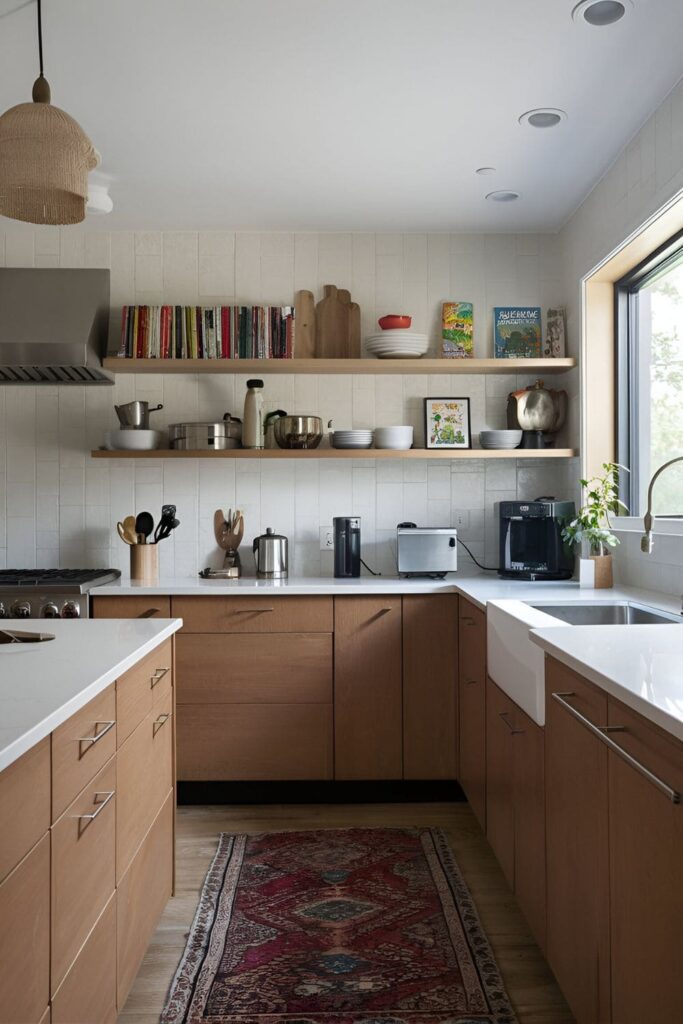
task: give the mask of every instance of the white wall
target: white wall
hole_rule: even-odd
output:
[[[683,79],[645,124],[560,232],[559,241],[563,264],[564,293],[568,309],[568,331],[571,354],[580,356],[576,348],[581,332],[581,280],[623,241],[683,188]],[[667,538],[665,543],[657,544],[651,556],[641,555],[636,538],[619,533],[623,545],[616,555],[617,577],[624,583],[645,585],[664,592],[680,593],[683,586],[683,538]],[[574,426],[579,422],[579,395],[577,372],[572,374],[573,409],[572,422]],[[575,434],[571,440],[576,446],[579,439]]]
[[[461,535],[481,559],[497,560],[492,503],[503,498],[567,493],[568,464],[481,461],[454,463],[383,461],[281,463],[254,461],[95,462],[88,456],[116,420],[112,404],[136,398],[164,402],[162,422],[220,417],[226,410],[241,414],[245,377],[231,376],[119,375],[115,388],[0,387],[0,567],[110,565],[125,569],[127,552],[115,533],[116,519],[137,509],[157,512],[162,502],[176,502],[182,525],[162,549],[163,574],[194,575],[201,566],[221,564],[210,524],[215,508],[242,507],[246,514],[246,541],[270,525],[289,536],[293,573],[331,573],[330,556],[319,552],[319,528],[337,514],[361,514],[365,559],[385,573],[393,569],[392,543],[397,523],[405,519],[442,526],[464,513]],[[349,287],[362,309],[364,335],[374,329],[377,316],[387,312],[411,312],[416,329],[428,331],[436,344],[443,299],[473,300],[475,307],[475,356],[491,355],[491,310],[494,305],[516,303],[552,306],[564,300],[557,235],[237,234],[226,232],[96,232],[79,228],[30,230],[4,222],[0,237],[0,262],[10,266],[111,267],[113,303],[291,303],[294,291],[305,286],[320,295],[323,283]],[[336,425],[370,426],[411,421],[422,443],[422,398],[427,395],[462,394],[472,398],[472,431],[503,425],[506,393],[531,379],[506,376],[406,376],[357,375],[276,376],[266,380],[266,406],[334,418]]]

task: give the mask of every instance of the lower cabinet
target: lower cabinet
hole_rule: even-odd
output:
[[[488,678],[486,696],[486,805],[487,837],[493,850],[541,949],[545,949],[546,935],[544,762],[545,732]]]
[[[173,831],[174,797],[171,791],[119,884],[116,893],[116,907],[117,999],[119,1010],[122,1009],[164,907],[171,895],[173,871]]]
[[[398,780],[403,776],[402,642],[402,597],[382,596],[336,597],[334,603],[335,711],[335,778],[343,780]]]
[[[50,836],[47,832],[0,885],[0,1023],[5,1024],[21,1024],[40,1021],[49,1001],[50,991]],[[11,823],[4,822],[3,830],[11,828]]]
[[[455,780],[457,776],[458,650],[457,622],[458,598],[455,594],[413,595],[402,597],[403,680],[403,778],[415,780]]]
[[[115,1024],[117,1017],[116,976],[116,898],[113,893],[107,904],[70,969],[52,998],[51,1024]]]
[[[458,637],[459,657],[459,768],[458,779],[472,809],[482,828],[486,829],[486,614],[466,599],[459,597]]]

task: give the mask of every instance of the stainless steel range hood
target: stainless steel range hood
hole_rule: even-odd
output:
[[[102,369],[102,358],[106,354],[108,331],[110,288],[110,271],[101,269],[28,269],[0,268],[0,384],[113,384],[113,376]]]

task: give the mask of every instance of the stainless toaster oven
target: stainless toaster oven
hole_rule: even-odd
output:
[[[397,556],[398,572],[399,576],[416,577],[421,576],[439,578],[457,570],[457,530],[446,527],[419,527],[411,523],[400,523],[397,528]]]

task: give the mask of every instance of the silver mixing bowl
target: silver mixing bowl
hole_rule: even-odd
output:
[[[296,416],[288,415],[279,418],[275,421],[274,428],[275,439],[279,447],[285,449],[313,449],[319,447],[323,434],[322,418],[315,416]]]

